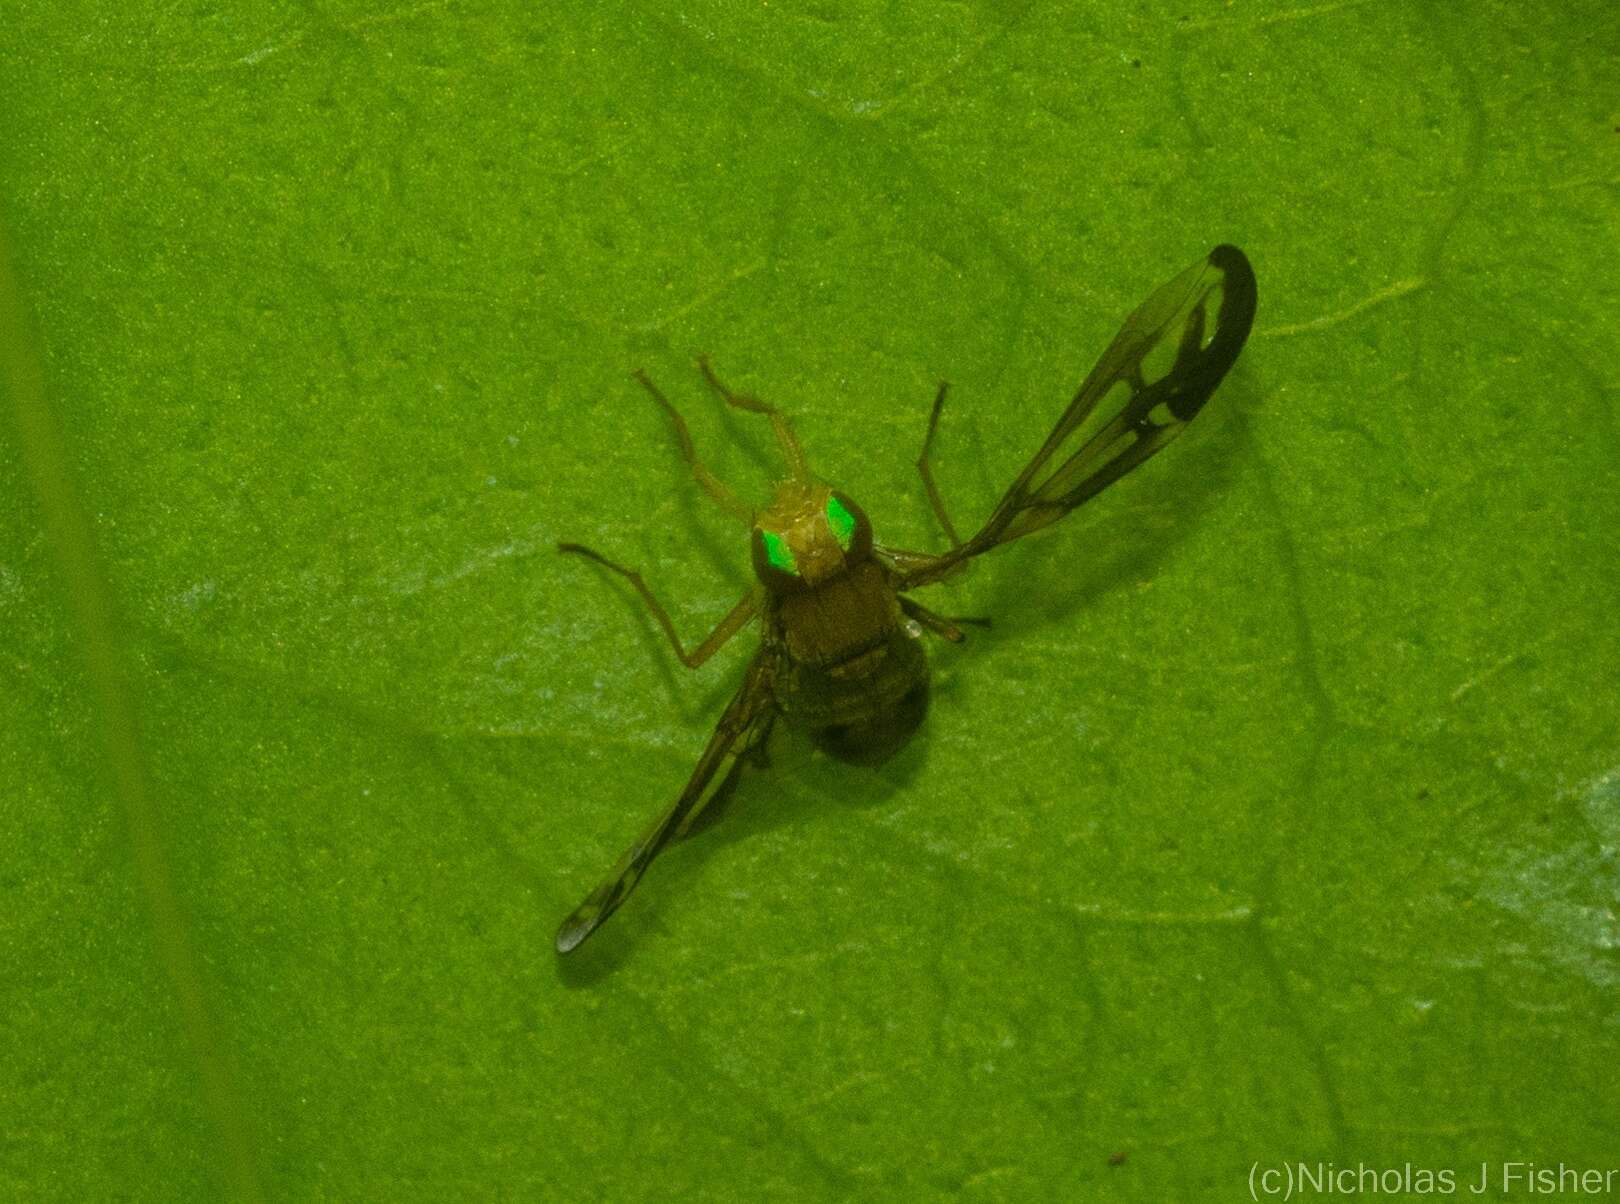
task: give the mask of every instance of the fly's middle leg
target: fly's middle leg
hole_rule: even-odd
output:
[[[953,550],[960,547],[962,543],[950,519],[932,473],[930,455],[944,403],[949,389],[948,382],[941,381],[931,411],[923,446],[916,463],[919,473],[923,480],[931,508],[949,539]]]
[[[615,562],[595,551],[582,545],[564,542],[557,545],[560,552],[582,556],[626,579],[642,598],[673,647],[677,656],[687,668],[697,669],[722,647],[757,613],[758,599],[756,592],[751,589],[692,652],[687,652],[667,611],[652,592],[639,573]]]

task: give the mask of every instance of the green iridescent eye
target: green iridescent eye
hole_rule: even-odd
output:
[[[776,569],[796,576],[798,572],[795,558],[791,549],[784,538],[775,532],[763,530],[760,533],[763,541],[768,562]]]
[[[829,495],[826,507],[826,513],[829,525],[843,551],[849,551],[856,524],[855,518],[836,496]]]

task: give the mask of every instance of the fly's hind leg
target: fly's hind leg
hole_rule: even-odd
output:
[[[954,643],[960,643],[966,636],[958,625],[964,624],[987,628],[991,626],[991,619],[987,617],[947,617],[936,614],[910,598],[902,595],[898,600],[902,611],[906,616],[934,634]]]
[[[697,669],[722,647],[756,613],[758,601],[755,591],[750,590],[693,651],[687,652],[667,611],[657,599],[638,572],[621,565],[582,545],[564,542],[558,545],[559,552],[583,556],[626,579],[635,589],[646,604],[673,647],[677,656],[687,668]]]

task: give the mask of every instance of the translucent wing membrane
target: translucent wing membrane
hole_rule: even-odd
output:
[[[1246,256],[1235,246],[1223,245],[1151,294],[1127,319],[1040,450],[1007,491],[983,527],[974,536],[941,557],[895,550],[887,553],[901,572],[904,590],[947,577],[962,561],[1051,524],[1147,460],[1175,437],[1205,404],[1239,355],[1251,328],[1257,298],[1255,277]],[[1129,393],[1118,413],[1068,455],[1061,455],[1100,404],[1118,388]]]
[[[723,713],[708,744],[684,789],[675,801],[620,858],[606,878],[562,923],[555,938],[558,953],[569,953],[594,932],[629,897],[650,864],[670,842],[685,832],[708,804],[734,784],[745,755],[764,739],[773,716],[770,682],[775,660],[763,648],[754,658],[740,688]],[[728,769],[714,790],[709,788],[723,764]]]

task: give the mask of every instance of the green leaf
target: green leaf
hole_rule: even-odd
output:
[[[1620,634],[1620,424],[1620,11],[1612,5],[775,6],[259,5],[13,5],[0,31],[0,220],[13,266],[0,298],[7,436],[0,444],[0,763],[7,767],[0,1194],[17,1199],[1237,1199],[1264,1170],[1452,1175],[1457,1196],[1522,1199],[1509,1163],[1613,1169],[1620,1047]],[[1261,280],[1257,331],[1231,379],[1175,447],[1049,533],[1002,551],[924,600],[943,613],[994,616],[964,647],[934,647],[934,706],[921,736],[880,769],[848,768],[784,740],[712,827],[665,854],[624,909],[570,961],[552,954],[554,927],[686,778],[754,636],[688,675],[629,592],[553,546],[571,538],[638,567],[695,641],[748,585],[744,534],[691,484],[661,416],[628,375],[644,366],[686,415],[705,461],[743,494],[762,499],[779,466],[765,425],[719,408],[692,360],[789,409],[815,468],[860,502],[888,543],[939,546],[913,463],[937,380],[953,382],[935,466],[959,527],[987,513],[1134,303],[1220,240],[1246,248]]]

